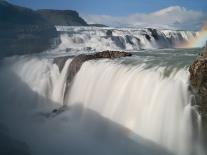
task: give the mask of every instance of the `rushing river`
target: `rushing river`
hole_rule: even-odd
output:
[[[188,68],[191,63],[201,51],[201,49],[167,49],[127,50],[133,53],[133,57],[120,58],[112,60],[105,59],[88,61],[84,63],[67,90],[66,89],[68,68],[76,50],[71,49],[66,52],[60,52],[56,49],[54,50],[40,54],[23,56],[15,56],[7,58],[1,61],[0,74],[1,99],[0,118],[1,123],[8,128],[9,135],[27,144],[32,154],[102,154],[119,154],[158,155],[162,154],[189,155],[205,155],[202,142],[202,134],[200,118],[193,105],[194,99],[189,90],[189,77]],[[52,60],[61,55],[72,55],[66,62],[61,72],[58,67]],[[79,49],[77,53],[81,53],[94,52],[93,49]],[[57,113],[52,112],[53,109],[64,106],[63,110]]]

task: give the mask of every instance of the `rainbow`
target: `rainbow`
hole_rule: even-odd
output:
[[[181,45],[182,48],[189,48],[204,47],[206,45],[207,39],[207,23],[205,23],[202,29],[195,38],[190,39],[189,41]]]
[[[199,33],[197,37],[192,39],[188,42],[187,41],[186,45],[183,45],[187,48],[198,47],[204,47],[206,43],[207,39],[207,31],[203,31],[199,32]]]

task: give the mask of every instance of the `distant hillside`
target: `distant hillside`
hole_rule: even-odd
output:
[[[70,10],[55,10],[45,9],[41,9],[43,10],[38,10],[37,12],[50,22],[50,23],[54,25],[71,26],[88,26],[88,25],[84,19],[83,19],[79,16],[78,12]]]
[[[0,0],[0,18],[1,20],[0,24],[20,24],[29,25],[44,24],[48,24],[48,23],[44,18],[39,15],[34,11],[28,8],[23,7],[11,4],[6,1],[4,1]]]
[[[5,56],[9,56],[15,54],[23,54],[40,52],[47,49],[51,47],[53,42],[56,37],[57,40],[58,35],[56,30],[54,26],[52,25],[40,15],[34,11],[30,9],[23,7],[17,6],[9,3],[5,1],[0,1],[0,48],[1,46],[0,53],[0,57]]]

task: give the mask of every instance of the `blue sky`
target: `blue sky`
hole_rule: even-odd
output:
[[[199,11],[207,12],[207,0],[9,0],[10,2],[21,5],[29,7],[35,9],[45,8],[62,9],[71,9],[76,10],[82,13],[89,14],[101,14],[117,16],[125,16],[130,14],[139,12],[140,13],[147,13],[156,11],[170,6],[174,6],[177,5],[182,6],[188,9],[191,9]]]
[[[89,23],[95,23],[104,24],[109,26],[128,27],[151,27],[160,28],[179,29],[196,30],[200,30],[207,21],[207,0],[8,0],[11,2],[19,5],[24,6],[35,9],[66,9],[75,10],[79,12],[81,17],[82,17]]]

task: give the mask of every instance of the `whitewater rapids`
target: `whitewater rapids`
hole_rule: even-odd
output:
[[[147,28],[140,29],[126,28],[117,28],[105,27],[101,28],[97,27],[83,27],[61,26],[57,26],[57,31],[61,32],[61,40],[62,42],[57,50],[63,50],[67,49],[66,51],[74,52],[74,48],[77,54],[77,50],[85,51],[90,50],[94,51],[109,50],[132,50],[136,51],[142,49],[151,49],[166,48],[170,48],[183,47],[182,44],[187,43],[193,39],[195,39],[200,33],[192,31],[167,30],[163,30]]]
[[[202,140],[201,121],[199,116],[192,104],[193,100],[193,96],[189,91],[189,84],[187,67],[178,67],[166,66],[155,64],[152,66],[145,62],[133,63],[134,58],[131,60],[126,59],[89,61],[85,62],[75,77],[68,92],[65,96],[67,80],[68,68],[72,59],[68,59],[65,64],[62,71],[60,73],[58,66],[53,63],[53,58],[34,56],[24,56],[20,57],[14,57],[4,60],[0,78],[2,87],[10,82],[8,79],[8,71],[16,76],[34,92],[36,97],[31,97],[33,101],[39,105],[50,102],[47,101],[51,101],[55,104],[51,107],[59,107],[65,104],[69,107],[81,105],[85,109],[89,109],[96,112],[102,116],[127,128],[133,133],[128,136],[135,141],[139,142],[141,140],[135,136],[134,133],[139,136],[163,147],[169,151],[177,155],[204,155]],[[18,87],[14,88],[5,93],[18,92]],[[16,102],[15,98],[19,98],[19,96],[10,96]],[[24,98],[19,101],[24,102]],[[74,122],[76,118],[72,118]]]

